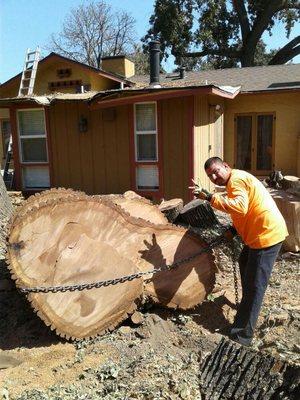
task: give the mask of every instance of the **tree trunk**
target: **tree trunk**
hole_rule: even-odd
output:
[[[169,222],[172,223],[175,221],[183,207],[183,200],[181,199],[175,198],[177,199],[172,199],[167,201],[163,201],[159,206],[159,210],[164,214]]]
[[[155,301],[170,307],[188,308],[200,303],[213,288],[215,277],[214,259],[210,251],[197,255],[206,245],[205,242],[185,229],[167,224],[156,225],[141,218],[133,217],[111,201],[59,189],[55,197],[55,191],[49,191],[30,199],[22,208],[20,216],[14,218],[9,237],[8,259],[10,271],[18,287],[55,286],[77,285],[96,282],[134,274],[141,271],[146,272],[177,262],[182,262],[175,270],[146,275],[145,280],[138,278],[106,287],[70,292],[46,293],[32,293],[27,296],[33,307],[41,318],[60,335],[79,339],[96,335],[113,328],[135,310],[137,301],[143,293]],[[139,200],[139,205],[133,209],[147,216],[151,205],[146,201]],[[192,261],[184,261],[187,257],[193,257]],[[146,212],[142,212],[144,204]]]
[[[6,247],[7,225],[12,215],[13,211],[13,209],[11,201],[7,193],[6,187],[1,174],[0,175],[0,256],[3,256],[5,252]]]
[[[200,384],[206,400],[213,399],[215,400],[220,399],[236,400],[243,399],[247,400],[255,399],[259,400],[278,399],[295,400],[299,398],[299,385],[300,367],[291,365],[281,360],[273,358],[272,356],[256,352],[226,339],[222,339],[219,344],[215,349],[204,361],[201,367]]]
[[[183,222],[191,226],[196,227],[201,227],[203,228],[212,226],[219,223],[213,210],[209,203],[205,201],[199,199],[195,199],[190,202],[184,206],[180,213],[178,217],[178,221]]]

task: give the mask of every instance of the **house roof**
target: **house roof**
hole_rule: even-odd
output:
[[[178,87],[187,86],[208,85],[212,84],[218,86],[230,85],[231,86],[241,86],[241,93],[264,91],[270,91],[286,89],[300,89],[300,64],[286,64],[282,65],[262,66],[253,67],[235,68],[202,71],[196,72],[186,72],[186,77],[180,80],[179,73],[167,74],[160,75],[160,83],[162,87]],[[149,84],[149,77],[144,75],[142,76],[135,76],[130,79],[136,83],[136,87],[141,88],[146,88]]]
[[[126,79],[120,75],[102,70],[88,65],[83,63],[63,56],[54,52],[51,52],[51,53],[39,61],[39,65],[42,65],[47,63],[53,59],[58,58],[69,63],[78,65],[88,70],[98,74],[102,76],[117,82],[122,82],[128,85],[133,85],[133,82],[130,81]],[[20,72],[20,73],[16,75],[0,85],[1,87],[5,86],[15,80],[19,78],[21,78],[22,72]]]

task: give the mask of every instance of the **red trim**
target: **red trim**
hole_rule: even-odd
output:
[[[52,187],[54,182],[54,176],[53,161],[52,142],[51,138],[50,119],[50,109],[46,107],[44,107],[45,116],[46,130],[46,138],[47,142],[48,158],[49,175],[50,181],[50,187]]]
[[[189,179],[188,186],[192,185],[191,179],[195,178],[194,177],[194,100],[195,100],[194,96],[190,96],[188,100],[188,143],[189,151],[188,149],[189,157]],[[188,189],[188,198],[189,200],[193,200],[194,196],[191,189]]]
[[[136,191],[135,172],[135,148],[134,133],[135,135],[134,128],[134,105],[128,105],[128,111],[129,119],[128,117],[129,123],[129,144],[130,174],[130,184],[131,190]]]
[[[157,127],[158,149],[158,161],[142,162],[137,162],[135,159],[135,148],[134,109],[134,104],[129,105],[129,120],[130,142],[130,171],[131,189],[140,195],[144,197],[151,198],[158,201],[163,197],[163,168],[162,170],[163,162],[162,144],[161,131],[161,107],[160,103],[157,103]],[[138,190],[136,183],[136,168],[139,166],[143,166],[146,165],[158,165],[159,181],[159,190],[153,191]]]
[[[134,94],[134,91],[127,90],[125,93],[131,95],[120,99],[103,100],[90,105],[91,109],[105,108],[125,104],[131,104],[136,102],[151,101],[156,101],[168,98],[173,98],[186,96],[200,94],[214,94],[223,97],[233,99],[240,92],[238,91],[231,95],[219,89],[211,87],[203,87],[201,88],[175,89],[166,90],[166,89],[159,90],[155,90],[154,93],[144,93]]]
[[[13,152],[14,168],[14,183],[16,190],[23,190],[22,177],[21,170],[25,167],[35,167],[44,166],[49,168],[49,175],[50,173],[50,156],[49,151],[50,145],[48,141],[48,134],[47,117],[48,109],[41,105],[34,105],[26,103],[27,104],[15,104],[10,107],[10,119],[11,123],[12,143]],[[17,110],[21,109],[43,109],[45,113],[46,135],[47,144],[48,152],[48,162],[33,163],[29,162],[27,163],[21,162],[19,152],[19,141],[17,123]],[[41,190],[36,189],[31,190],[37,192]],[[50,185],[51,183],[51,174],[50,176]],[[25,189],[30,191],[30,189]]]
[[[17,191],[22,189],[21,178],[21,171],[19,155],[18,136],[17,126],[16,115],[16,109],[15,107],[11,107],[9,108],[10,112],[11,129],[12,139],[13,158],[14,164],[14,185]]]

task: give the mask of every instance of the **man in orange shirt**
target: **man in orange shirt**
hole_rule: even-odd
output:
[[[203,192],[195,193],[198,197],[208,201],[215,208],[230,214],[235,228],[245,244],[239,259],[242,288],[242,299],[237,311],[230,335],[232,339],[244,345],[250,345],[272,269],[282,244],[288,233],[285,222],[272,197],[260,181],[252,175],[242,170],[232,169],[218,157],[212,157],[205,162],[204,168],[209,179],[215,184],[221,186],[226,185],[227,194],[216,193],[211,195]]]

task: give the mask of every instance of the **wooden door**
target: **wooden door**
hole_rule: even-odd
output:
[[[235,160],[234,167],[240,169],[246,170],[255,175],[262,175],[269,174],[272,170],[274,166],[274,137],[275,117],[274,113],[250,113],[235,116]]]

